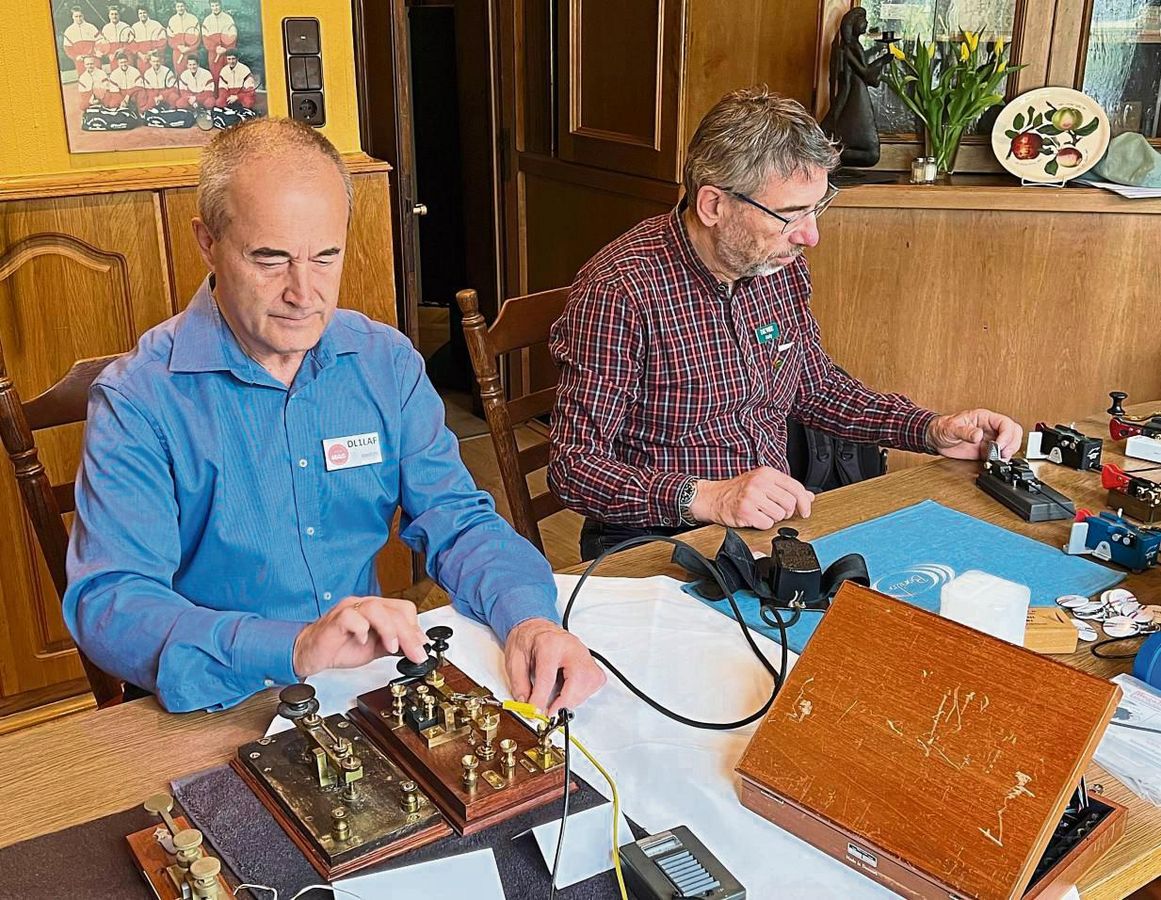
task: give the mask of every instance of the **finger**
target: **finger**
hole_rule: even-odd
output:
[[[340,610],[334,620],[339,629],[347,635],[353,636],[361,645],[366,645],[371,626],[361,609],[357,609],[352,605]]]
[[[560,668],[560,653],[545,640],[541,640],[538,647],[535,643],[532,658],[533,668],[533,687],[529,702],[538,709],[547,709],[549,701],[556,686],[557,678]]]
[[[772,514],[777,508],[772,506],[769,511],[763,509],[761,505],[757,503],[741,505],[735,515],[735,522],[729,523],[731,527],[750,527],[762,530],[768,530],[781,519],[772,518]]]
[[[995,422],[996,430],[996,441],[1000,446],[1003,458],[1008,458],[1019,450],[1023,436],[1023,431],[1021,426],[1013,420],[1007,417],[997,417],[998,421]]]
[[[804,485],[789,475],[783,475],[780,481],[780,486],[794,497],[798,513],[804,516],[809,516],[814,494],[806,489]]]
[[[531,691],[530,671],[530,662],[522,644],[517,640],[510,640],[507,644],[505,654],[505,666],[510,688],[514,699],[519,702],[526,702]]]
[[[562,667],[564,679],[560,693],[548,711],[548,715],[553,716],[562,708],[574,709],[586,700],[604,684],[605,678],[603,671],[597,666],[583,646],[579,646],[571,652]]]
[[[415,615],[407,616],[407,610],[380,600],[362,604],[359,610],[369,621],[383,646],[392,654],[402,649],[408,658],[417,663],[423,662],[427,658],[422,636],[413,620]]]
[[[768,514],[774,516],[775,512],[780,513],[777,517],[779,521],[793,516],[797,508],[797,499],[794,494],[779,485],[769,485],[764,490],[764,497],[759,499],[759,506]]]

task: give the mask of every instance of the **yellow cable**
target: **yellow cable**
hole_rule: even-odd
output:
[[[583,754],[606,780],[611,789],[613,814],[612,829],[612,861],[622,900],[628,900],[627,891],[623,877],[619,856],[618,826],[620,815],[619,794],[614,780],[609,773],[577,738],[570,733],[570,740]],[[546,722],[551,720],[531,704],[505,700],[502,707],[526,717]],[[562,830],[564,825],[562,820]]]

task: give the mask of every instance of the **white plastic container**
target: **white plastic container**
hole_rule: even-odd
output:
[[[1003,579],[979,570],[968,570],[942,586],[940,615],[1009,642],[1023,646],[1030,595],[1030,587]]]

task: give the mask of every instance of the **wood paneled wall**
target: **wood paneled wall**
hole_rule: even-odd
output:
[[[904,392],[923,405],[947,412],[979,405],[1006,411],[1028,428],[1041,419],[1053,424],[1081,412],[1095,413],[1107,407],[1109,390],[1125,390],[1138,401],[1161,397],[1161,345],[1153,330],[1161,276],[1161,256],[1155,251],[1161,228],[1161,202],[1146,203],[1138,214],[1126,201],[1076,189],[1049,195],[1036,188],[995,188],[991,203],[972,194],[987,187],[959,187],[959,209],[945,206],[955,202],[957,188],[940,188],[918,200],[911,187],[862,187],[846,193],[820,224],[821,243],[808,254],[814,285],[813,306],[827,349],[842,366],[878,388]],[[1067,211],[1087,200],[1092,211]]]

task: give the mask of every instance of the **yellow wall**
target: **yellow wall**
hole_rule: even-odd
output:
[[[0,71],[14,78],[0,78],[0,177],[193,162],[199,158],[200,147],[99,153],[69,154],[63,111],[54,33],[49,0],[36,0],[22,4],[20,18],[25,27],[0,29]],[[354,152],[360,150],[350,0],[262,0],[266,77],[271,115],[286,115],[287,106],[281,20],[288,16],[313,16],[319,20],[322,39],[327,124],[322,130],[341,152]]]

